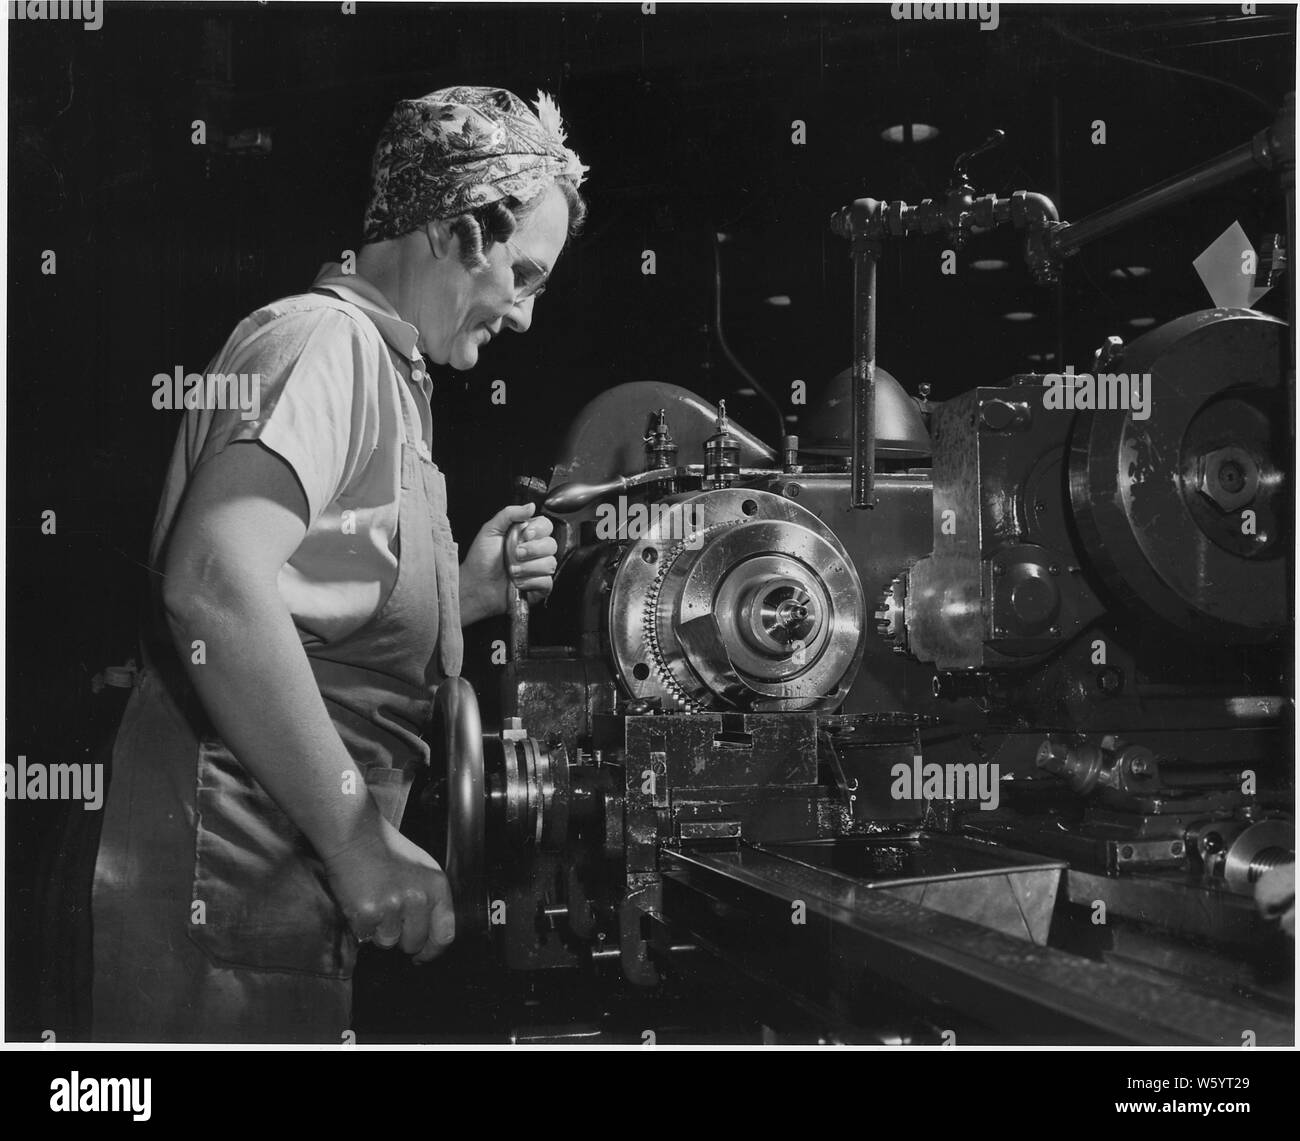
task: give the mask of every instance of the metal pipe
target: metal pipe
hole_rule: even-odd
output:
[[[1296,274],[1298,269],[1295,250],[1296,223],[1295,172],[1293,167],[1284,172],[1285,203],[1287,234],[1286,256],[1287,260],[1286,272],[1288,295],[1288,312],[1291,316],[1290,329],[1291,405],[1288,423],[1295,426],[1294,387],[1296,363]]]
[[[859,237],[853,243],[854,279],[854,351],[852,375],[852,459],[851,472],[852,506],[856,509],[874,508],[875,424],[877,247],[871,240]]]
[[[1295,430],[1297,412],[1296,389],[1297,372],[1296,345],[1297,302],[1296,275],[1300,268],[1296,261],[1295,244],[1296,229],[1295,172],[1293,163],[1282,170],[1286,218],[1286,263],[1285,271],[1288,301],[1287,312],[1290,327],[1288,368],[1286,378],[1287,400],[1286,424],[1288,429],[1283,435],[1286,453],[1283,459],[1284,469],[1294,472],[1297,452]],[[1287,543],[1288,581],[1295,581],[1295,543]],[[1285,657],[1284,675],[1294,691],[1294,658]],[[1294,619],[1295,607],[1295,594],[1289,595],[1289,613]]]
[[[1228,152],[1086,217],[1078,222],[1065,225],[1054,232],[1049,239],[1050,250],[1059,255],[1072,254],[1091,242],[1108,235],[1134,222],[1229,182],[1255,169],[1256,165],[1254,144],[1246,143]]]
[[[1061,117],[1061,101],[1058,81],[1054,81],[1054,87],[1051,105],[1052,159],[1052,200],[1058,211],[1064,211],[1062,130]],[[1053,287],[1055,296],[1055,353],[1054,362],[1058,368],[1064,367],[1065,357],[1065,290],[1063,282],[1058,278]]]
[[[1145,217],[1216,188],[1244,175],[1261,170],[1294,169],[1294,97],[1293,93],[1287,96],[1273,124],[1257,133],[1250,141],[1074,223],[1057,227],[1048,238],[1049,250],[1060,257],[1076,252],[1085,245]]]
[[[1259,169],[1280,171],[1288,193],[1288,256],[1294,263],[1292,208],[1295,164],[1294,93],[1287,96],[1272,125],[1257,133],[1251,141],[1072,224],[1060,223],[1054,203],[1042,195],[1017,192],[1008,198],[974,197],[968,184],[954,185],[942,204],[929,199],[914,207],[901,202],[882,203],[866,197],[835,213],[830,226],[835,234],[851,239],[854,268],[854,352],[852,378],[851,502],[855,510],[874,507],[876,318],[877,261],[882,238],[939,232],[961,239],[969,225],[991,226],[1009,222],[1027,233],[1026,253],[1031,272],[1043,284],[1056,281],[1059,261],[1087,244],[1139,220]]]

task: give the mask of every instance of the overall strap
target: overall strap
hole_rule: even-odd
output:
[[[331,307],[350,314],[361,314],[376,332],[394,364],[399,378],[397,395],[402,418],[404,439],[427,458],[428,446],[423,436],[423,430],[417,415],[413,415],[412,401],[407,399],[407,394],[401,391],[401,382],[405,381],[408,386],[414,386],[410,376],[411,364],[395,351],[383,336],[382,331],[363,307],[342,297],[327,287],[312,287],[311,293],[327,299]]]

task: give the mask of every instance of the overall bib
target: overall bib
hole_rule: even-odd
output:
[[[327,887],[323,866],[307,841],[217,737],[179,670],[149,663],[129,704],[117,737],[93,891],[93,1038],[102,1041],[287,1042],[339,1043],[350,1027],[351,979],[358,946]],[[458,551],[447,519],[445,483],[422,438],[420,422],[399,392],[403,423],[396,583],[380,608],[361,628],[333,642],[303,645],[331,719],[384,817],[399,825],[416,767],[429,759],[422,737],[439,680],[460,673],[463,650],[459,611]],[[319,303],[357,314],[365,311],[322,291]],[[401,386],[411,365],[390,349]]]

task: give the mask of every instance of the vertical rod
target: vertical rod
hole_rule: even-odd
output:
[[[1061,101],[1058,85],[1054,90],[1052,100],[1052,161],[1053,181],[1051,198],[1063,218],[1065,209],[1063,202],[1063,175]],[[1052,363],[1058,371],[1065,367],[1065,297],[1064,274],[1059,274],[1053,288],[1055,305],[1055,357]]]
[[[1296,306],[1297,302],[1296,275],[1300,268],[1295,255],[1296,225],[1295,173],[1294,169],[1284,170],[1283,181],[1287,230],[1285,255],[1286,259],[1285,274],[1287,283],[1288,303],[1287,316],[1290,326],[1290,351],[1288,381],[1289,402],[1288,423],[1294,430],[1296,411],[1296,323],[1297,319]]]
[[[875,444],[876,303],[878,252],[875,243],[860,237],[853,241],[854,283],[854,353],[852,373],[852,444],[851,477],[852,506],[856,509],[874,508]]]
[[[518,662],[527,659],[529,650],[529,627],[530,609],[528,601],[518,590],[512,581],[507,583],[507,594],[509,626],[510,660]],[[505,556],[508,561],[511,557],[510,552],[519,544],[524,524],[514,524],[508,531],[505,542]]]
[[[1286,317],[1290,325],[1289,352],[1286,377],[1287,401],[1287,421],[1284,436],[1287,453],[1283,459],[1284,469],[1294,474],[1297,452],[1295,429],[1297,411],[1296,402],[1297,367],[1296,348],[1296,275],[1300,268],[1295,257],[1296,224],[1295,175],[1294,166],[1283,168],[1281,181],[1284,192],[1286,216],[1286,258],[1285,273],[1288,298]],[[1288,549],[1288,581],[1294,581],[1296,572],[1296,545],[1294,531]],[[1283,674],[1294,692],[1294,659],[1288,654],[1283,657],[1287,664]],[[1290,593],[1290,610],[1294,621],[1295,595]]]

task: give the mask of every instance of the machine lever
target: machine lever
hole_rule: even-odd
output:
[[[661,468],[626,476],[617,476],[609,480],[590,484],[577,482],[563,484],[553,489],[545,500],[543,506],[546,511],[553,514],[572,514],[594,503],[619,493],[652,483],[667,481],[690,473],[685,468]]]

